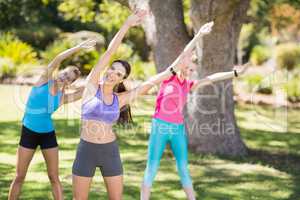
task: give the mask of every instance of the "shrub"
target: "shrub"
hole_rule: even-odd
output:
[[[269,84],[265,84],[263,75],[258,74],[254,74],[250,75],[244,76],[244,79],[247,85],[247,88],[249,92],[256,92],[264,94],[272,94],[272,88]]]
[[[41,54],[41,56],[43,60],[44,63],[47,64],[51,62],[55,57],[56,56],[60,53],[72,47],[72,43],[67,40],[58,39],[60,40],[56,40],[48,46],[47,47]]]
[[[253,64],[257,65],[261,65],[269,59],[271,55],[270,52],[270,51],[267,47],[259,45],[258,45],[254,47],[252,51],[250,56],[250,60]]]
[[[60,68],[64,68],[68,66],[69,65],[74,65],[80,68],[80,69],[83,74],[87,74],[91,68],[95,65],[99,57],[99,52],[96,52],[98,51],[92,49],[88,51],[84,50],[77,53],[71,56],[62,62]],[[70,41],[67,39],[61,39],[57,40],[47,47],[45,51],[41,53],[42,58],[45,65],[49,63],[60,53],[74,46],[75,44],[76,43]]]
[[[61,32],[62,31],[58,28],[52,25],[48,25],[44,24],[45,25],[31,25],[29,28],[27,27],[16,28],[11,31],[19,38],[23,41],[30,44],[34,47],[38,49],[44,49],[52,42],[58,37]]]
[[[300,76],[298,75],[296,76],[295,76],[284,85],[284,87],[283,87],[287,95],[287,99],[291,102],[300,102]]]
[[[14,64],[12,60],[8,58],[0,58],[0,77],[2,78],[11,77],[15,76],[16,72],[16,67],[14,67]]]
[[[156,74],[156,70],[155,66],[153,62],[143,62],[136,54],[132,59],[132,70],[131,77],[134,79],[144,80]]]
[[[277,46],[276,51],[276,61],[279,68],[288,70],[292,70],[296,67],[299,67],[300,65],[300,49],[299,45],[292,43],[285,43],[287,44],[282,44]]]
[[[37,62],[37,55],[34,51],[32,47],[26,43],[23,42],[13,35],[9,33],[5,33],[0,35],[1,36],[0,43],[0,56],[3,57],[9,58],[17,65],[21,64],[22,63],[32,63]]]
[[[5,78],[7,76],[13,77],[14,76],[19,72],[21,72],[25,70],[25,65],[27,70],[31,65],[33,66],[37,64],[38,62],[36,53],[31,46],[26,43],[23,42],[17,38],[17,37],[10,33],[3,33],[1,34],[0,35],[0,57],[2,57],[0,64],[1,74],[2,78]]]

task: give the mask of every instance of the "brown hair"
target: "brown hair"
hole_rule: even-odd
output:
[[[75,75],[75,79],[71,82],[74,82],[81,74],[81,73],[78,67],[74,66],[69,66],[64,69],[65,70],[72,71]]]
[[[121,108],[120,109],[120,116],[117,123],[120,124],[124,124],[133,123],[131,112],[131,109],[129,104],[126,105],[125,105]],[[123,60],[116,60],[112,63],[121,63],[123,67],[124,67],[126,72],[124,77],[122,78],[125,79],[129,76],[131,71],[131,67],[129,63],[127,61]],[[127,90],[123,82],[122,82],[115,86],[114,91],[114,92],[119,93],[127,91]]]

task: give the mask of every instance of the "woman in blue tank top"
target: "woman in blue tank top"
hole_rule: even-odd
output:
[[[26,175],[28,167],[38,145],[40,146],[43,156],[46,161],[48,176],[52,186],[52,191],[54,199],[63,199],[62,188],[59,178],[58,167],[58,147],[52,119],[51,116],[61,105],[80,99],[83,92],[83,87],[78,87],[72,93],[65,94],[65,87],[69,85],[79,77],[80,73],[78,68],[71,66],[59,72],[57,77],[53,77],[53,72],[58,69],[62,61],[80,50],[90,48],[94,46],[96,42],[93,40],[86,40],[78,45],[59,54],[54,59],[48,66],[41,75],[38,81],[33,86],[28,98],[24,115],[22,122],[22,132],[17,153],[16,175],[11,185],[8,199],[13,200],[18,199],[22,184]]]

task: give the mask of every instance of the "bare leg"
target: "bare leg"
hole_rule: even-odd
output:
[[[123,176],[121,175],[119,176],[104,177],[104,181],[108,192],[109,200],[120,200],[122,199],[123,187]]]
[[[58,155],[58,147],[53,147],[55,148],[51,148],[42,150],[42,153],[46,162],[48,175],[50,181],[52,186],[52,190],[53,196],[55,200],[62,200],[63,198],[63,193],[62,186],[60,182],[59,178]]]
[[[183,187],[183,188],[188,200],[195,200],[195,196],[194,192],[193,187]]]
[[[77,176],[73,174],[72,178],[73,192],[73,200],[88,200],[89,193],[90,187],[92,181],[92,177],[87,177]]]
[[[33,157],[35,150],[36,149],[31,149],[20,146],[19,145],[17,152],[16,174],[16,175],[14,179],[11,184],[9,192],[8,197],[9,200],[17,200],[19,196],[21,189],[23,183],[28,169],[30,163]]]
[[[151,192],[151,187],[145,186],[147,185],[142,184],[141,189],[140,200],[149,200]]]

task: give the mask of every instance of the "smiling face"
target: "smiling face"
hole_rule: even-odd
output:
[[[192,57],[185,58],[184,63],[183,63],[185,67],[181,69],[181,73],[184,77],[188,79],[191,78],[191,77],[195,71],[197,67],[197,61],[195,56],[190,56]]]
[[[113,62],[111,66],[106,72],[104,76],[104,81],[105,79],[106,84],[116,85],[120,83],[126,78],[127,74],[126,70],[124,66],[121,62]]]
[[[71,66],[64,69],[65,70],[60,71],[56,80],[58,85],[60,86],[65,85],[69,85],[75,81],[80,75],[80,72],[78,68],[76,67]]]

